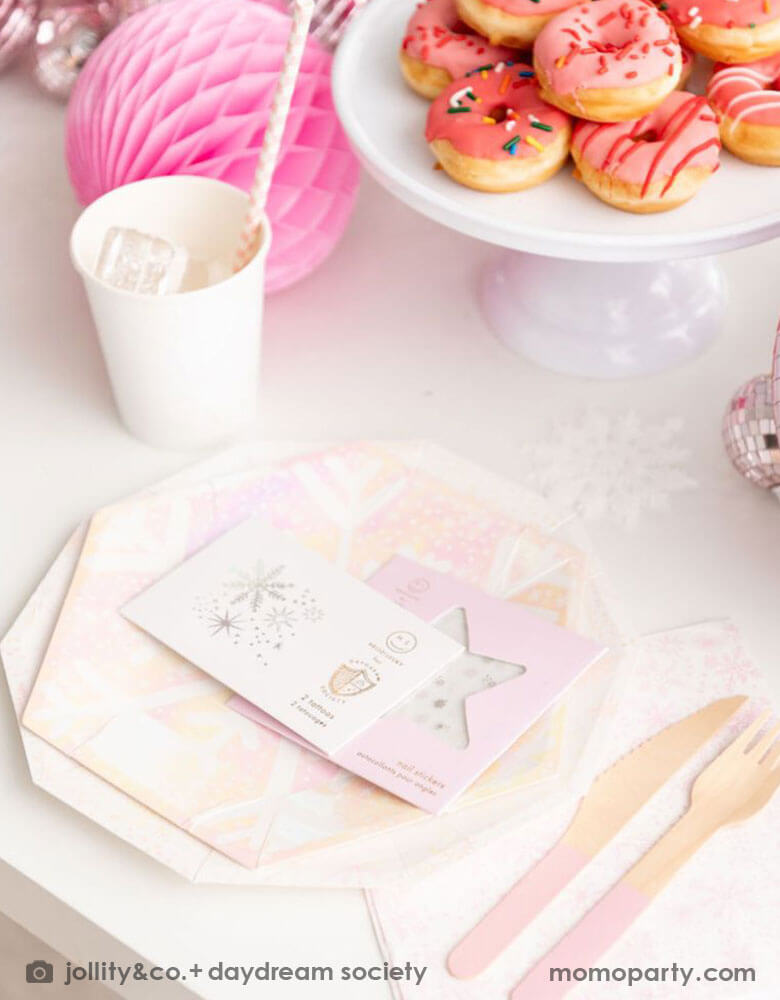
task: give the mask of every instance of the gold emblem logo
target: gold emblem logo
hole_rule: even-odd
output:
[[[376,686],[376,681],[372,679],[365,669],[356,669],[342,663],[332,675],[328,683],[328,687],[332,694],[339,696],[354,696],[365,692]]]

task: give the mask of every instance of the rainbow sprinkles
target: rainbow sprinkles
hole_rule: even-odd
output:
[[[443,91],[430,107],[426,129],[426,137],[441,166],[452,176],[477,189],[501,191],[517,190],[539,183],[557,170],[567,158],[571,131],[570,116],[543,102],[533,69],[525,63],[508,60],[492,64],[479,65]]]

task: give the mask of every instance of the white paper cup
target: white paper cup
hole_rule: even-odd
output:
[[[267,219],[263,219],[261,246],[253,259],[239,272],[213,286],[159,297],[118,290],[94,276],[99,252],[110,226],[130,227],[184,246],[194,258],[233,260],[248,202],[246,193],[215,179],[186,176],[171,176],[143,180],[112,190],[84,209],[71,234],[71,258],[83,279],[121,419],[134,435],[156,446],[177,449],[205,448],[225,441],[244,429],[255,417],[258,393],[264,266],[272,235]]]

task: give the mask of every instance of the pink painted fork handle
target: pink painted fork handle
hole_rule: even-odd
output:
[[[575,970],[592,968],[647,906],[652,899],[624,882],[619,882],[587,913],[583,919],[540,960],[510,994],[510,1000],[560,1000],[579,982],[574,977]],[[551,970],[564,970],[562,975],[551,978]],[[566,979],[566,970],[571,974],[571,980]]]
[[[591,859],[586,853],[559,842],[513,887],[461,941],[449,955],[447,965],[451,974],[457,978],[466,979],[475,976],[484,970],[569,882]]]

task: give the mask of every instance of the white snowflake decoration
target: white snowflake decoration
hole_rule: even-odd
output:
[[[644,510],[668,510],[670,494],[694,488],[698,484],[684,469],[690,453],[675,441],[683,425],[678,418],[670,418],[658,424],[644,425],[634,411],[616,416],[589,410],[581,420],[556,426],[547,441],[523,446],[524,483],[542,494],[561,512],[578,514],[588,520],[608,516],[629,529],[636,525]]]

